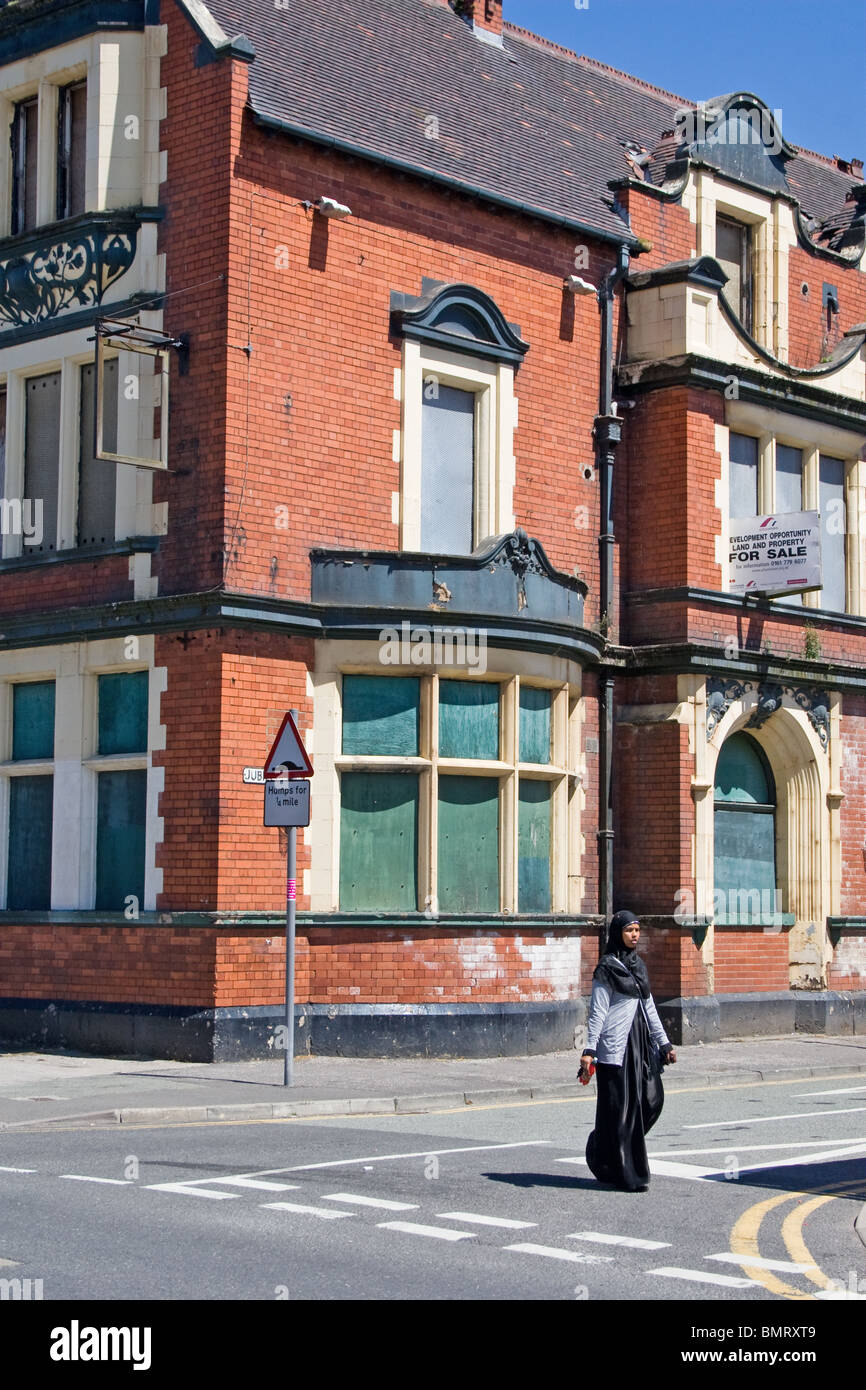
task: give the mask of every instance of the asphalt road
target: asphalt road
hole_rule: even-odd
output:
[[[594,1113],[594,1095],[412,1116],[170,1125],[5,1134],[0,1145],[0,1277],[40,1280],[44,1300],[647,1300],[807,1302],[866,1298],[866,1251],[853,1226],[866,1194],[866,1082],[854,1076],[819,1082],[812,1079],[669,1093],[663,1115],[649,1141],[654,1176],[648,1193],[628,1194],[599,1189],[581,1160]]]

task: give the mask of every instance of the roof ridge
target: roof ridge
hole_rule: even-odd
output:
[[[555,51],[575,60],[608,72],[633,84],[642,89],[667,98],[678,103],[691,106],[696,104],[693,100],[648,82],[602,61],[586,55],[580,54],[522,27],[506,21],[503,26],[503,30],[520,36],[541,47]]]

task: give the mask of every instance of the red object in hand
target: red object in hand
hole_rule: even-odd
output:
[[[590,1061],[588,1068],[588,1073],[586,1076],[581,1072],[578,1079],[582,1085],[587,1085],[592,1077],[595,1073],[595,1064]]]

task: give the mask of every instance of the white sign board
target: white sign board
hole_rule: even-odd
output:
[[[264,780],[264,826],[275,827],[308,826],[310,822],[310,782],[306,780],[290,780],[283,778]]]
[[[822,588],[820,519],[818,511],[800,512],[731,519],[729,552],[730,592],[746,594],[751,593],[777,597]]]
[[[263,769],[256,767],[248,767],[243,768],[243,782],[247,784],[261,784],[265,781]]]

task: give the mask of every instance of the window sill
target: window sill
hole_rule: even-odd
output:
[[[53,552],[25,554],[20,556],[0,559],[0,573],[13,572],[17,570],[26,570],[59,563],[74,562],[85,562],[107,556],[128,556],[140,553],[153,553],[157,551],[161,537],[155,535],[127,538],[119,541],[98,545],[72,547]]]

